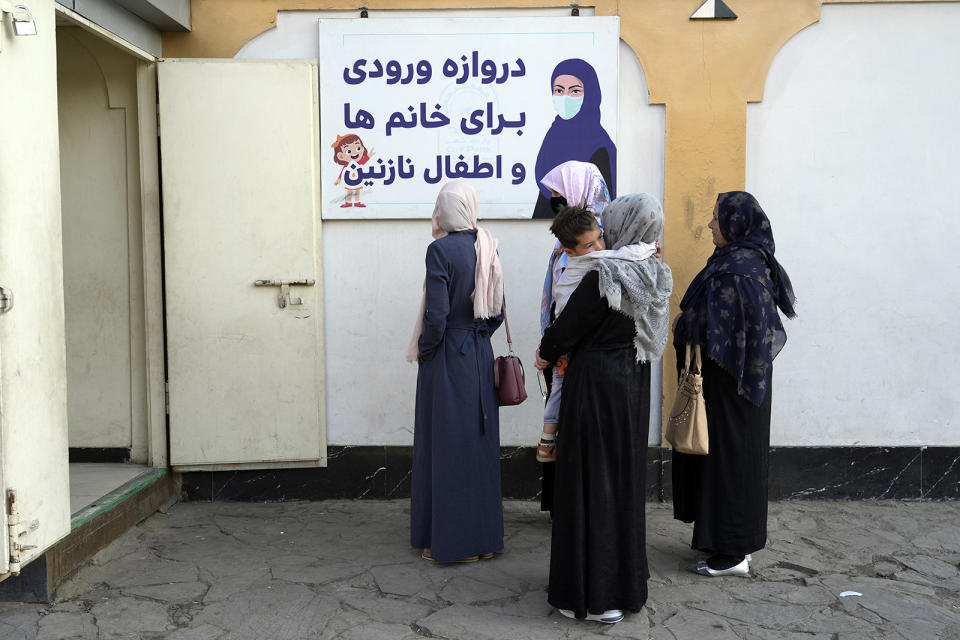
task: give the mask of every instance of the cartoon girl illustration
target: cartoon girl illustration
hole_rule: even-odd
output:
[[[581,59],[573,58],[559,62],[551,75],[551,94],[557,115],[544,137],[535,166],[535,177],[540,191],[532,218],[553,218],[554,212],[550,205],[551,191],[541,181],[553,168],[572,160],[592,163],[598,168],[609,190],[610,199],[616,198],[616,147],[600,121],[601,92],[597,73],[589,63]]]
[[[368,150],[357,134],[348,134],[344,136],[338,135],[336,140],[331,146],[334,150],[334,162],[342,166],[340,173],[334,183],[337,187],[341,182],[344,172],[350,164],[362,165],[368,162],[375,153],[372,147]],[[345,202],[339,206],[343,208],[352,206],[364,208],[367,206],[360,202],[360,192],[363,186],[359,185],[353,186],[345,186],[347,193]]]

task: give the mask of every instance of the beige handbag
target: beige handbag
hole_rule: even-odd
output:
[[[703,381],[702,373],[701,350],[699,344],[693,347],[695,371],[691,369],[691,345],[687,344],[684,367],[680,374],[676,398],[667,423],[665,438],[675,451],[686,454],[707,455],[709,451],[708,428],[702,385]]]

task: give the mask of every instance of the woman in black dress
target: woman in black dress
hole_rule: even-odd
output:
[[[638,261],[609,258],[598,260],[597,269],[587,273],[554,323],[543,334],[536,365],[541,369],[567,351],[572,355],[566,372],[560,412],[548,599],[563,615],[611,623],[621,621],[624,611],[638,612],[646,601],[648,572],[645,550],[645,476],[650,407],[650,362],[660,357],[667,343],[669,298],[673,286],[670,269],[654,256]],[[663,228],[662,208],[654,197],[642,193],[616,199],[604,210],[604,232],[609,250],[640,242],[655,243]]]
[[[681,300],[681,313],[674,324],[678,366],[683,361],[686,344],[701,345],[703,353],[703,385],[709,436],[709,456],[673,453],[674,518],[694,524],[692,547],[713,555],[689,567],[694,572],[706,576],[748,575],[750,554],[766,546],[768,458],[772,387],[772,362],[787,340],[777,309],[793,318],[795,298],[788,275],[774,257],[775,245],[769,220],[752,194],[738,191],[719,194],[710,225],[716,249]]]

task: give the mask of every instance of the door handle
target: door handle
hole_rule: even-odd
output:
[[[303,301],[302,297],[290,297],[290,286],[313,286],[315,283],[315,279],[285,280],[262,279],[254,281],[254,286],[261,287],[273,286],[281,288],[278,297],[278,306],[283,309],[290,305],[301,305]]]

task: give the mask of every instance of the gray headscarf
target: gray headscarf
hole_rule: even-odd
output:
[[[656,258],[650,257],[638,262],[613,258],[605,258],[598,261],[600,293],[607,301],[611,308],[632,318],[635,324],[635,344],[638,361],[645,362],[660,358],[667,344],[669,324],[669,298],[673,286],[672,273],[668,266]],[[659,238],[664,226],[662,207],[656,198],[646,193],[617,197],[603,211],[604,236],[609,250],[641,242],[652,244]]]

